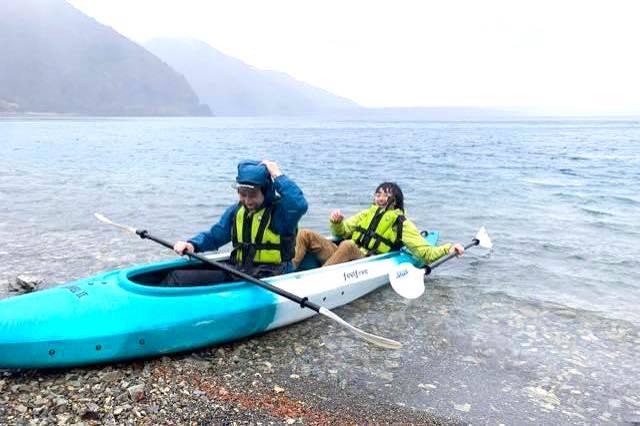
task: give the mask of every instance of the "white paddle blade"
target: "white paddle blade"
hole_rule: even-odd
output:
[[[492,247],[492,243],[490,238],[486,230],[483,225],[479,230],[475,237],[479,242],[479,246],[480,246],[487,249],[491,249]]]
[[[402,344],[394,340],[375,335],[364,331],[348,323],[331,311],[321,306],[318,312],[323,315],[337,322],[348,329],[357,336],[377,346],[389,349],[402,349]]]
[[[103,215],[98,213],[94,213],[94,216],[100,221],[106,224],[111,225],[132,233],[136,235],[136,229],[128,226],[119,224],[112,221]]]
[[[416,267],[409,263],[400,264],[400,265],[389,273],[389,280],[394,291],[404,298],[409,299],[415,299],[421,296],[425,290],[424,280],[425,270]]]

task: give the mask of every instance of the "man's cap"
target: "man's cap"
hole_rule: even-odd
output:
[[[270,175],[265,165],[257,161],[245,160],[238,163],[238,173],[236,179],[237,184],[246,185],[256,188],[261,187],[265,187],[270,180]]]

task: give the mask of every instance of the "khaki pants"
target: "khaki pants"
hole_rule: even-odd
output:
[[[304,258],[307,252],[314,254],[323,266],[327,266],[346,262],[364,257],[363,253],[359,249],[352,240],[345,240],[337,245],[323,236],[313,231],[305,229],[301,229],[297,235],[295,252],[295,256],[292,260],[293,265],[296,269]]]

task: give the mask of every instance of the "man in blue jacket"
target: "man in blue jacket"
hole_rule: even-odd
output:
[[[202,232],[187,241],[177,241],[174,245],[174,249],[178,254],[202,252],[214,250],[231,241],[233,246],[230,262],[236,268],[250,275],[260,278],[282,274],[292,270],[291,260],[295,253],[295,243],[298,221],[306,213],[308,206],[302,191],[292,180],[285,176],[275,162],[267,160],[261,162],[244,160],[239,163],[236,187],[238,194],[239,202],[227,208],[218,223],[214,224],[209,231]],[[236,280],[231,274],[220,270],[193,269],[172,271],[164,280],[167,286],[203,285]]]

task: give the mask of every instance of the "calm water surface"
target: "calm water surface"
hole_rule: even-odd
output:
[[[469,241],[481,224],[487,228],[496,246],[490,254],[473,248],[464,259],[440,267],[428,283],[428,294],[417,302],[404,302],[387,289],[372,295],[368,301],[381,309],[361,310],[357,304],[344,310],[356,321],[366,321],[384,331],[389,314],[397,320],[385,334],[406,333],[405,342],[420,349],[422,333],[441,333],[454,357],[474,374],[450,373],[464,384],[465,377],[482,382],[503,399],[512,393],[511,405],[499,407],[472,393],[455,402],[442,395],[461,395],[462,391],[431,382],[415,372],[436,370],[444,364],[424,361],[419,350],[403,354],[401,371],[410,372],[391,389],[408,405],[483,421],[501,420],[500,413],[528,412],[530,421],[623,422],[640,415],[640,387],[630,377],[640,378],[637,355],[640,344],[640,219],[640,123],[635,121],[547,121],[480,123],[322,121],[309,119],[6,119],[0,120],[0,283],[0,297],[6,297],[5,284],[24,272],[43,277],[52,285],[98,272],[171,257],[167,250],[97,223],[92,214],[99,211],[119,222],[146,229],[166,239],[186,238],[208,227],[235,198],[231,186],[239,159],[273,159],[302,187],[311,206],[301,225],[327,233],[327,213],[339,206],[348,215],[366,206],[378,182],[392,179],[403,187],[408,215],[422,229],[440,229],[443,241]],[[343,360],[353,368],[358,363],[354,352]],[[506,370],[519,372],[511,378],[495,379]],[[368,372],[383,382],[389,376]]]

